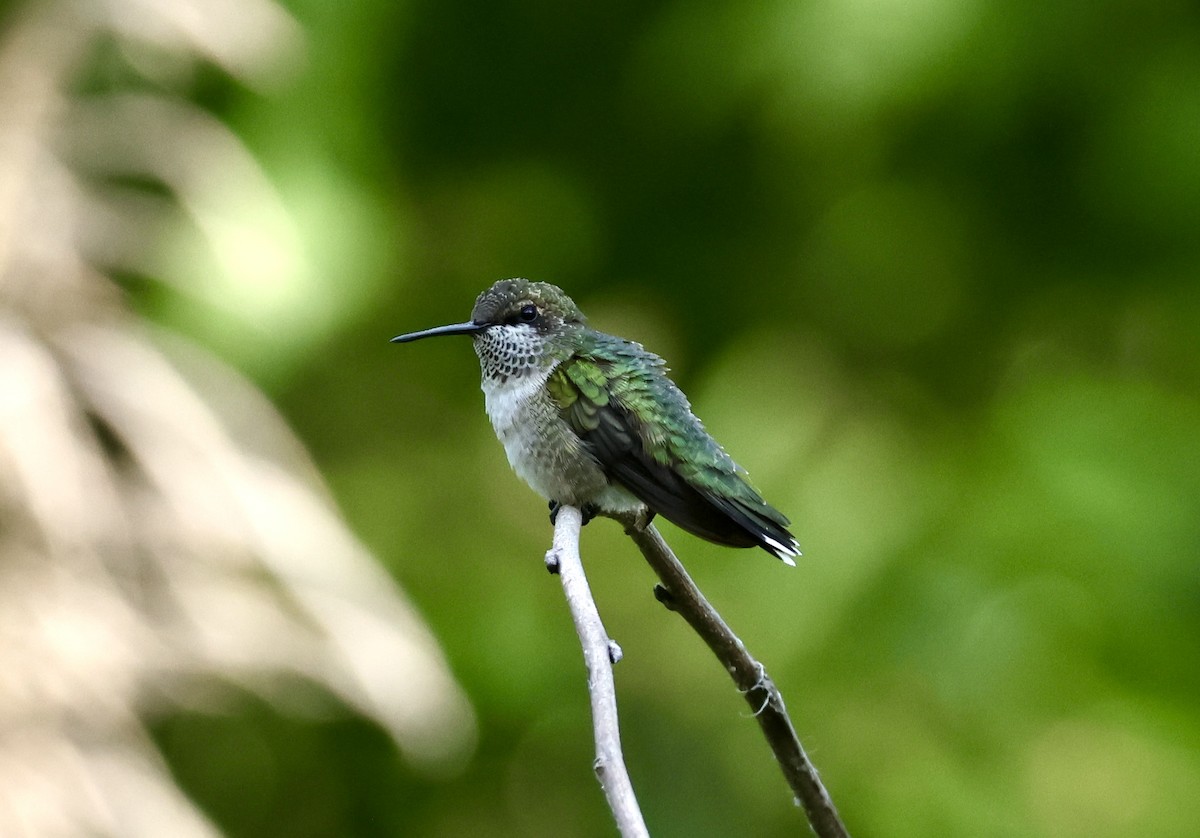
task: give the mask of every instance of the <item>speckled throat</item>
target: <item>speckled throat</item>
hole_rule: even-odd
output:
[[[517,326],[496,326],[474,337],[474,347],[481,364],[481,371],[484,378],[503,384],[514,378],[521,378],[541,372],[554,365],[554,359],[549,356],[545,339],[532,328]]]
[[[546,386],[547,380],[560,361],[532,329],[501,325],[475,337],[475,348],[480,359],[486,411],[511,465],[520,477],[545,498],[576,506],[592,503],[607,511],[640,507],[640,503],[610,484],[598,462],[586,449],[578,435],[564,422]]]

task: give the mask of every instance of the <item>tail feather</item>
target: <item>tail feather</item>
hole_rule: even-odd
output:
[[[705,493],[708,501],[742,528],[761,547],[789,565],[795,566],[794,557],[802,555],[797,541],[786,528],[787,519],[763,502],[761,511],[741,501]],[[785,523],[774,520],[775,516]]]
[[[717,544],[736,547],[760,547],[793,567],[794,557],[801,555],[796,540],[786,528],[787,519],[760,500],[761,509],[756,509],[746,501],[728,498],[698,489],[669,468],[627,457],[611,469],[612,476],[655,512],[688,532]]]

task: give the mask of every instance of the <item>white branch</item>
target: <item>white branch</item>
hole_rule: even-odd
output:
[[[580,510],[569,506],[560,506],[557,514],[552,548],[546,555],[547,568],[560,575],[565,595],[582,647],[588,675],[588,687],[592,709],[596,749],[594,769],[617,823],[620,834],[626,838],[649,835],[624,763],[621,749],[615,688],[611,665],[620,659],[620,648],[607,636],[588,584],[579,553],[579,542],[582,520]]]

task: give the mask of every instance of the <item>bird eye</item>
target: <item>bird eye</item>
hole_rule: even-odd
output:
[[[534,321],[538,315],[538,310],[536,306],[532,304],[528,304],[521,309],[519,313],[519,318],[521,322],[529,323]]]

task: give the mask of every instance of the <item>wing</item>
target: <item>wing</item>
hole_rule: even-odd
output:
[[[789,563],[798,552],[787,518],[766,503],[750,485],[743,470],[714,441],[694,415],[685,396],[666,375],[664,362],[637,344],[601,334],[594,351],[581,350],[557,368],[547,384],[562,416],[605,470],[607,475],[664,517],[693,534],[719,544],[741,547],[759,546]]]

